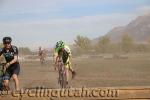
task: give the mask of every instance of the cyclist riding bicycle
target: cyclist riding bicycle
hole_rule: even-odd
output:
[[[69,76],[69,71],[71,71],[72,75],[72,80],[76,74],[76,73],[73,69],[71,65],[71,52],[70,48],[66,45],[65,44],[63,41],[58,41],[60,42],[57,42],[55,47],[54,50],[54,54],[55,64],[58,65],[58,62],[61,57],[62,59],[62,60],[66,69],[67,81],[68,84]]]
[[[45,50],[42,50],[42,47],[39,47],[39,49],[38,56],[39,54],[41,64],[43,64],[45,61],[46,53],[45,55]]]
[[[11,37],[4,37],[3,39],[3,43],[4,47],[0,49],[0,57],[3,53],[3,55],[6,61],[6,65],[5,66],[6,70],[4,74],[3,79],[4,86],[6,90],[9,90],[9,81],[11,78],[12,77],[15,83],[15,88],[18,92],[19,88],[19,82],[18,77],[20,70],[20,66],[18,60],[18,48],[15,46],[11,45],[11,41],[12,41]]]

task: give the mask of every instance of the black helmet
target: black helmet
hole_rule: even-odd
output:
[[[11,43],[12,40],[11,37],[4,37],[3,40],[3,44]]]

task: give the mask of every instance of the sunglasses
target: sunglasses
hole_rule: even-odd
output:
[[[9,45],[11,43],[9,42],[7,42],[2,44],[6,45]]]

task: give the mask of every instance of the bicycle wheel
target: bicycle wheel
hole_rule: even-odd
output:
[[[61,71],[59,71],[59,75],[58,82],[60,85],[61,87],[62,85],[62,76]]]
[[[67,73],[63,72],[62,77],[62,82],[61,86],[62,88],[66,88],[67,86],[67,81],[66,74]]]
[[[62,64],[59,72],[59,83],[61,88],[66,88],[67,82],[67,78],[65,70],[63,67],[63,66]]]

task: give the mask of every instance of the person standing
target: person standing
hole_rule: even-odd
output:
[[[4,86],[6,90],[9,90],[9,82],[11,78],[12,78],[15,83],[15,90],[18,91],[19,89],[19,82],[18,77],[20,70],[20,65],[18,61],[18,48],[16,46],[12,45],[11,44],[12,40],[11,37],[4,37],[3,40],[3,46],[4,44],[3,48],[0,49],[0,56],[3,54],[6,60],[6,64],[5,66],[6,70],[4,74],[3,80]]]

